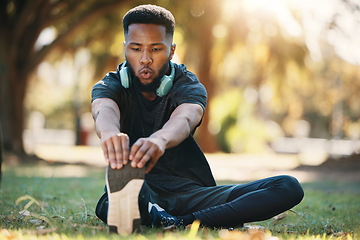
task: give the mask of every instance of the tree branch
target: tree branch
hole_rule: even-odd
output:
[[[48,1],[40,0],[35,0],[33,1],[24,1],[26,2],[24,7],[22,11],[17,14],[16,15],[13,20],[14,24],[9,30],[13,31],[12,32],[12,36],[14,37],[14,42],[17,43],[22,38],[22,34],[25,32],[25,28],[31,23],[31,19],[37,11],[34,9],[37,9]]]
[[[48,3],[39,6],[37,10],[36,8],[37,16],[28,28],[24,32],[21,39],[19,39],[18,45],[16,49],[17,58],[15,58],[19,61],[15,63],[17,68],[22,74],[27,75],[27,73],[33,69],[29,63],[33,59],[31,59],[34,54],[34,47],[35,43],[44,27],[47,18],[52,5]]]
[[[64,22],[64,20],[66,20],[75,12],[79,12],[80,9],[84,7],[87,3],[86,1],[75,1],[73,4],[69,5],[63,10],[58,13],[59,14],[53,15],[49,15],[49,19],[46,24],[47,24],[47,26],[55,25],[60,22]],[[55,8],[60,8],[60,1],[53,5],[51,11],[55,11],[57,9]]]
[[[81,16],[77,22],[71,25],[69,29],[58,36],[52,43],[48,45],[43,47],[40,51],[36,53],[33,59],[31,59],[29,69],[33,69],[45,58],[47,54],[55,48],[59,46],[67,40],[74,36],[80,29],[88,25],[89,23],[98,19],[102,16],[110,13],[121,7],[127,1],[123,0],[121,1],[116,1],[105,4],[99,5],[101,6],[95,5],[89,10]]]

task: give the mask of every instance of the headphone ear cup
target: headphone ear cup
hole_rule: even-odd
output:
[[[121,83],[124,88],[129,88],[130,84],[130,79],[127,67],[122,67],[120,71],[120,77]]]
[[[161,79],[161,83],[160,85],[156,91],[156,94],[160,97],[162,97],[168,94],[173,85],[173,80],[171,76],[165,76]]]
[[[165,74],[161,80],[161,81],[160,85],[156,91],[156,94],[160,97],[162,97],[168,94],[171,89],[173,85],[173,81],[175,77],[175,68],[174,64],[170,61],[171,68],[171,72],[170,76],[166,76]]]

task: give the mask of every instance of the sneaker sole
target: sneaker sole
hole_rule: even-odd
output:
[[[109,227],[109,231],[121,234],[131,234],[139,223],[140,216],[138,202],[139,193],[144,181],[145,169],[133,168],[128,164],[121,169],[113,169],[109,166],[107,167],[106,174],[106,183],[108,195],[108,215],[107,222]]]

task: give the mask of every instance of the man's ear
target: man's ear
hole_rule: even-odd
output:
[[[170,52],[170,59],[171,61],[175,53],[176,45],[177,44],[173,44],[171,47]]]

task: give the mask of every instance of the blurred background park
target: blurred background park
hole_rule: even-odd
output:
[[[188,69],[197,75],[208,91],[208,108],[202,125],[196,133],[196,139],[206,153],[229,153],[246,155],[257,154],[280,154],[295,156],[305,164],[312,165],[319,164],[332,156],[342,157],[360,154],[360,3],[355,0],[195,0],[156,0],[152,1],[102,0],[73,1],[69,0],[5,0],[0,2],[0,121],[5,157],[26,161],[26,156],[35,156],[54,161],[69,158],[86,161],[92,159],[103,162],[98,138],[95,133],[90,104],[91,87],[108,72],[116,70],[116,66],[124,60],[122,17],[130,8],[140,4],[151,3],[165,7],[174,14],[176,21],[174,41],[177,45],[174,62],[186,64]],[[66,149],[77,145],[80,151],[72,151],[67,154]],[[266,164],[272,164],[271,157]]]

